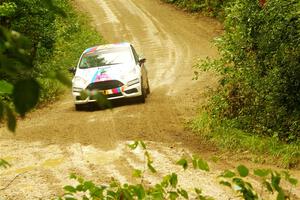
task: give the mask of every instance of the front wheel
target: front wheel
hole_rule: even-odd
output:
[[[146,91],[147,95],[150,94],[150,87],[148,79],[147,80],[147,87]]]
[[[141,90],[142,94],[139,98],[139,102],[144,103],[145,103],[145,102],[147,95],[147,90],[144,86],[143,82],[142,80],[141,86]]]
[[[80,104],[75,104],[75,109],[76,111],[80,111],[84,109],[84,105]]]

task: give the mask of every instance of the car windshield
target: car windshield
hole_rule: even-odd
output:
[[[83,55],[79,65],[79,68],[89,68],[105,66],[110,65],[114,65],[133,62],[132,53],[131,55],[130,49],[126,48],[119,48],[117,49],[110,49],[100,50],[92,52],[88,52]]]

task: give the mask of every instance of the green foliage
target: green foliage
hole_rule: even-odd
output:
[[[0,159],[0,167],[7,168],[11,166],[8,162],[3,159]]]
[[[58,96],[64,92],[64,88],[56,81],[58,80],[70,86],[71,85],[69,80],[65,78],[64,74],[66,74],[68,68],[76,66],[79,58],[83,50],[91,46],[102,44],[104,43],[103,39],[96,30],[93,29],[90,25],[89,18],[75,10],[70,4],[68,0],[56,2],[56,4],[60,9],[66,13],[66,16],[61,16],[56,18],[54,26],[56,31],[54,36],[56,37],[51,56],[45,57],[42,56],[43,52],[41,52],[39,58],[36,63],[36,66],[39,76],[38,80],[41,85],[41,93],[40,102],[55,101]],[[45,76],[52,78],[50,79],[45,79]]]
[[[176,164],[181,165],[185,171],[188,167],[188,161],[185,159],[183,158],[179,160]]]
[[[249,172],[248,168],[247,168],[243,165],[239,165],[237,168],[238,171],[240,176],[243,177],[244,177],[248,176]]]
[[[97,185],[90,181],[86,181],[82,178],[75,175],[76,174],[71,174],[70,178],[76,180],[78,184],[74,186],[69,185],[64,187],[65,193],[63,196],[58,198],[59,200],[80,199],[129,199],[136,199],[141,200],[148,199],[163,200],[167,199],[174,200],[182,198],[189,199],[189,195],[187,191],[182,188],[178,185],[178,177],[176,173],[172,173],[163,177],[161,182],[151,186],[143,184],[144,174],[147,169],[151,172],[156,172],[156,169],[152,165],[153,162],[152,157],[147,149],[146,144],[142,141],[136,141],[127,145],[131,150],[135,150],[137,148],[141,148],[144,152],[144,160],[146,168],[143,170],[135,169],[133,172],[133,177],[139,178],[140,183],[133,185],[127,183],[123,184],[119,183],[118,181],[113,179],[108,185]]]
[[[193,156],[192,158],[192,162],[194,169],[199,169],[205,171],[209,171],[209,167],[207,162],[206,161],[202,159],[197,156]]]
[[[37,104],[39,97],[40,86],[36,80],[32,78],[33,79],[22,80],[18,81],[14,86],[13,95],[12,93],[13,98],[13,102],[16,108],[16,111],[23,117],[24,117],[26,112],[27,112]]]
[[[210,110],[210,108],[202,108],[201,113],[195,118],[191,124],[191,128],[205,140],[216,145],[220,149],[224,150],[228,150],[237,154],[243,156],[243,152],[247,152],[247,154],[251,156],[252,161],[259,163],[266,163],[264,162],[280,164],[281,167],[290,168],[298,166],[300,159],[300,147],[299,143],[290,144],[286,144],[278,139],[277,137],[263,137],[259,135],[250,134],[242,130],[231,127],[234,125],[231,120],[220,120],[216,116],[218,111],[217,107],[220,111],[221,103],[215,105],[213,110]],[[217,100],[216,96],[213,96],[214,100]]]
[[[33,75],[35,70],[34,65],[34,54],[32,51],[34,47],[29,39],[18,32],[5,28],[5,26],[10,28],[13,26],[13,22],[12,18],[14,18],[11,11],[2,12],[0,31],[0,80],[1,84],[0,101],[1,112],[0,113],[0,119],[3,119],[6,115],[7,125],[10,131],[15,131],[16,125],[16,120],[13,109],[22,116],[22,117],[38,103],[40,86]],[[13,2],[6,2],[1,5],[1,11],[15,9],[16,13],[20,7],[18,0]],[[55,11],[53,11],[52,15],[55,15]],[[48,5],[52,4],[50,1]]]
[[[0,6],[0,17],[7,16],[13,16],[11,15],[15,14],[17,6],[16,5],[14,2],[3,2]]]
[[[190,12],[203,12],[208,14],[211,16],[218,17],[222,19],[224,18],[224,8],[232,2],[234,2],[234,0],[229,0],[225,1],[221,0],[162,0],[163,2],[170,3],[174,4]]]
[[[223,146],[230,145],[232,150],[238,146],[247,149],[252,148],[253,152],[257,152],[256,148],[272,155],[282,155],[286,165],[298,165],[300,156],[299,142],[300,134],[300,101],[299,90],[300,70],[299,66],[300,48],[299,15],[299,1],[295,0],[282,1],[278,0],[268,0],[264,6],[260,5],[258,1],[246,1],[238,0],[226,8],[226,18],[224,23],[225,33],[216,41],[221,57],[216,60],[208,60],[198,65],[199,69],[204,70],[213,69],[222,75],[219,89],[209,101],[209,105],[204,108],[205,113],[197,119],[198,127],[202,126],[203,131],[210,129],[214,136],[210,137],[221,139],[219,143]],[[267,150],[263,150],[263,145],[267,146]],[[207,126],[205,120],[209,122]],[[283,145],[287,143],[292,145]]]
[[[24,117],[26,113],[35,107],[38,103],[42,103],[53,100],[64,91],[61,83],[70,87],[71,83],[66,75],[67,69],[71,66],[75,66],[78,59],[83,50],[90,46],[103,43],[101,36],[89,26],[85,17],[80,17],[70,4],[69,0],[58,1],[38,0],[20,0],[12,1],[8,0],[0,4],[1,17],[0,20],[0,120],[4,118],[7,122],[9,130],[14,131],[16,127],[16,121],[15,112]],[[97,95],[100,104],[106,100],[101,95]]]
[[[110,183],[105,185],[97,185],[91,181],[87,181],[80,177],[74,174],[71,174],[70,178],[77,181],[77,185],[74,186],[70,185],[64,187],[65,193],[63,196],[58,198],[58,200],[81,199],[89,200],[90,199],[101,199],[105,200],[114,199],[124,199],[128,200],[132,199],[145,200],[143,199],[154,200],[165,200],[188,199],[213,200],[213,198],[202,194],[202,189],[196,188],[194,192],[189,194],[186,190],[180,187],[180,181],[177,174],[173,172],[163,177],[161,181],[154,185],[145,185],[143,181],[145,170],[134,170],[134,177],[139,178],[140,182],[136,184],[120,183],[113,178]],[[259,194],[250,182],[246,181],[247,177],[250,176],[249,169],[243,165],[239,165],[235,172],[228,170],[224,171],[218,178],[220,179],[220,184],[231,188],[240,195],[241,199],[252,200],[262,200],[264,193],[276,194],[276,199],[282,200],[290,198],[291,194],[290,192],[285,192],[281,185],[283,180],[292,187],[296,187],[297,183],[297,179],[293,178],[288,172],[284,171],[281,173],[267,169],[257,169],[253,171],[253,175],[260,179],[261,186],[261,190]],[[183,158],[177,161],[176,164],[181,165],[185,171],[190,161],[196,170],[198,169],[206,171],[209,169],[208,164],[197,156],[188,156],[188,158]],[[128,146],[130,149],[134,150],[139,147],[150,155],[144,142],[140,141],[136,141]],[[146,166],[149,158],[145,155],[145,164]]]
[[[280,173],[276,171],[273,171],[269,169],[255,169],[252,174],[260,179],[261,186],[261,191],[258,193],[253,187],[250,182],[245,181],[243,178],[249,176],[249,169],[243,165],[237,166],[237,173],[226,170],[223,174],[219,176],[221,179],[220,184],[224,185],[231,188],[242,195],[243,199],[256,200],[264,199],[263,198],[264,193],[267,192],[272,194],[276,194],[276,199],[281,200],[290,199],[291,194],[286,192],[281,185],[282,179],[283,179],[292,186],[296,186],[297,180],[291,177],[291,176],[288,172],[284,171]],[[239,173],[239,176],[235,175]]]
[[[300,76],[299,60],[300,56],[300,41],[299,24],[299,2],[295,0],[284,1],[276,0],[269,0],[264,7],[260,7],[257,1],[238,1],[226,10],[227,16],[225,22],[225,34],[217,40],[218,47],[222,57],[218,62],[212,63],[213,67],[223,75],[220,92],[212,100],[211,111],[218,119],[222,120],[231,119],[233,127],[242,129],[256,134],[274,136],[286,142],[292,142],[297,140],[300,136],[299,115],[300,117],[300,98],[299,94],[300,86],[299,82]]]

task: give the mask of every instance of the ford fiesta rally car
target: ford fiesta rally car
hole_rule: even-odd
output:
[[[140,58],[131,44],[127,43],[122,43],[118,44],[111,44],[92,47],[85,50],[82,54],[76,68],[73,68],[74,77],[72,81],[72,93],[74,98],[76,110],[81,109],[82,105],[97,101],[90,95],[83,98],[81,94],[83,90],[91,94],[98,92],[104,94],[108,100],[123,98],[131,98],[135,97],[139,98],[141,102],[145,102],[145,99],[150,92],[149,84],[145,64],[146,59]]]

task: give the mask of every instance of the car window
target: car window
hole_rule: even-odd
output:
[[[134,56],[135,62],[138,63],[139,61],[139,57],[134,48],[131,46],[132,51]]]
[[[79,68],[89,68],[105,66],[110,65],[114,65],[128,63],[132,63],[133,61],[131,53],[129,48],[121,48],[115,49],[117,48],[113,49],[108,49],[85,53],[82,57],[79,66]]]

